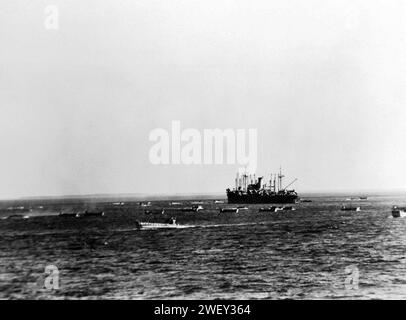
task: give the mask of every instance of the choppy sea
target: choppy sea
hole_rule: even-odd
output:
[[[295,204],[296,211],[259,212],[260,205],[247,205],[248,209],[235,213],[220,213],[218,208],[234,206],[214,203],[213,199],[200,200],[205,210],[197,212],[181,212],[181,208],[191,206],[191,201],[175,200],[181,204],[169,205],[174,200],[152,201],[151,207],[141,207],[137,200],[120,203],[104,200],[84,201],[46,200],[4,202],[0,203],[0,299],[398,299],[406,299],[406,218],[391,218],[391,205],[406,206],[406,196],[387,196],[370,195],[367,200],[349,201],[347,196],[336,195],[322,196],[307,196],[312,202]],[[136,230],[135,221],[161,221],[169,217],[176,217],[178,223],[189,227],[178,229]],[[85,208],[104,210],[105,215],[101,217],[59,217],[58,212],[81,210]],[[48,276],[44,269],[51,265],[58,269],[58,290],[43,286]],[[29,219],[6,218],[13,211],[15,207],[24,206]],[[361,211],[340,211],[341,205],[361,206]],[[146,214],[145,210],[165,209],[165,214]]]

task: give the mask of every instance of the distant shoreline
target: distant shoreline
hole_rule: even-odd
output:
[[[196,193],[174,194],[98,194],[76,195],[67,195],[38,196],[0,199],[0,202],[5,202],[54,201],[100,201],[104,202],[115,201],[154,201],[177,200],[189,200],[212,199],[224,200],[226,197],[225,193]],[[319,192],[315,191],[303,192],[299,192],[299,196],[302,198],[313,197],[338,196],[365,196],[369,197],[380,196],[401,196],[406,195],[406,190],[382,190],[360,191],[355,191],[331,191]]]

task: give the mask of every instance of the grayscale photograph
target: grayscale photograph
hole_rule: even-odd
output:
[[[406,294],[406,1],[397,0],[86,0],[2,0],[0,10],[0,300],[155,300],[151,313],[156,316],[228,315],[249,316],[253,311],[252,300],[404,300]],[[176,306],[165,301],[207,301],[194,307],[179,302]],[[211,304],[213,300],[246,302]]]

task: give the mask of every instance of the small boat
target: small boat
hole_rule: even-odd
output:
[[[10,215],[6,217],[3,218],[5,219],[27,219],[31,216],[25,215],[13,214],[15,215]]]
[[[82,217],[83,215],[83,217],[98,216],[104,216],[104,212],[102,211],[89,211],[85,210],[84,212],[81,212],[77,214],[78,217]]]
[[[126,203],[122,202],[115,202],[111,204],[114,206],[122,206]]]
[[[398,208],[397,206],[393,206],[392,211],[392,215],[394,218],[401,217],[406,217],[406,208]]]
[[[238,213],[239,209],[240,208],[220,208],[220,213],[233,212]]]
[[[6,210],[14,214],[11,215],[17,215],[22,213],[26,213],[30,211],[29,209],[24,207],[25,206],[19,206],[15,207],[8,207]]]
[[[173,205],[180,205],[183,203],[179,202],[171,202],[168,204]]]
[[[165,223],[145,222],[136,221],[136,227],[138,230],[153,229],[157,229],[176,228],[184,228],[187,226],[183,226],[176,223],[176,219],[174,218],[169,218]]]
[[[344,200],[349,201],[358,201],[361,199],[358,197],[349,197],[351,198],[347,198]]]
[[[146,207],[151,206],[151,202],[140,202],[139,205],[143,207]]]
[[[297,210],[294,207],[290,206],[282,207],[272,206],[270,207],[264,207],[259,209],[259,212],[271,212],[286,211],[290,211]]]
[[[221,204],[225,202],[222,200],[215,200],[214,203],[217,204]]]
[[[280,210],[280,208],[275,206],[270,206],[272,207],[263,207],[259,209],[259,212],[275,212]]]
[[[361,211],[361,208],[360,207],[348,206],[342,206],[341,209],[341,211]]]
[[[160,209],[156,210],[145,210],[144,213],[147,214],[163,214],[165,213],[165,209],[159,210]]]
[[[242,210],[247,210],[250,208],[242,206],[238,206],[237,209]]]
[[[182,212],[197,212],[204,209],[201,205],[196,205],[198,206],[186,207],[181,209]]]
[[[19,206],[15,207],[8,207],[7,210],[12,211],[27,210],[24,206]]]
[[[203,204],[203,201],[192,201],[191,204]]]
[[[60,212],[58,216],[61,217],[79,217],[79,214],[74,212]]]
[[[355,201],[368,200],[368,197],[366,196],[359,196],[361,197],[356,197],[346,198],[346,201]]]

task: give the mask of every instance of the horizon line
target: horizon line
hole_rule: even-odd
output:
[[[102,193],[80,194],[60,194],[50,195],[26,196],[10,197],[0,198],[0,201],[17,201],[36,200],[59,199],[81,199],[104,198],[137,198],[141,199],[164,198],[174,197],[177,198],[182,197],[189,198],[195,196],[201,197],[204,196],[226,198],[225,192],[198,192],[176,193],[135,193]],[[315,194],[319,195],[326,194],[354,194],[367,195],[376,194],[376,195],[392,193],[406,193],[406,188],[396,188],[394,189],[361,189],[357,190],[351,189],[321,190],[309,190],[301,192],[302,195],[311,195]]]

